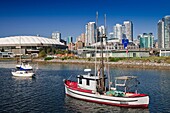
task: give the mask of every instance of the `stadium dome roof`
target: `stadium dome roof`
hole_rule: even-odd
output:
[[[32,44],[42,44],[40,45],[46,44],[44,45],[49,44],[60,45],[64,45],[64,44],[58,41],[58,40],[46,38],[45,37],[33,36],[12,36],[8,37],[0,38],[0,45],[16,45],[20,44],[22,45],[27,44],[25,45]]]

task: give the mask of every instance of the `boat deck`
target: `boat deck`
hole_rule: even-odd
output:
[[[91,90],[83,89],[78,87],[78,83],[74,81],[66,80],[65,79],[65,83],[67,86],[68,87],[73,90],[79,91],[87,93],[95,93]],[[123,93],[121,95],[119,94],[118,95],[112,94],[107,94],[107,92],[103,94],[109,96],[113,96],[128,97],[132,97],[130,98],[137,97],[149,96],[145,94],[138,94],[131,92],[124,93],[125,92],[116,91],[116,90],[112,92],[116,93],[114,92],[118,93]]]
[[[72,81],[68,80],[66,80],[65,83],[69,88],[75,90],[88,93],[92,93],[92,90],[83,89],[78,87],[77,82]]]

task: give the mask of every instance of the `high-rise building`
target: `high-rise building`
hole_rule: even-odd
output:
[[[73,42],[73,37],[71,36],[70,35],[67,39],[67,44],[69,44]]]
[[[147,33],[149,34],[146,33],[142,33],[144,34],[140,34],[138,37],[140,40],[140,48],[153,48],[154,41],[154,37],[152,33]]]
[[[76,42],[80,41],[84,43],[85,43],[85,33],[82,33],[79,37],[78,35]]]
[[[85,30],[86,28],[85,37],[85,46],[88,46],[95,43],[96,41],[96,26],[95,22],[90,22],[86,25]]]
[[[120,40],[123,38],[122,25],[120,24],[116,24],[113,29],[115,30],[113,30],[114,32],[114,38],[116,38]]]
[[[170,16],[166,16],[163,18],[161,19],[163,20],[159,20],[157,26],[158,24],[158,47],[161,48],[170,48]]]
[[[99,36],[101,36],[105,34],[106,34],[105,27],[103,26],[101,26],[97,29],[99,29]]]
[[[161,20],[159,20],[158,23],[158,48],[165,48],[164,34],[164,22]]]
[[[61,33],[57,31],[58,32],[53,32],[52,35],[52,39],[55,39],[59,41],[60,43],[61,39]]]
[[[133,25],[131,21],[124,21],[124,31],[123,31],[125,35],[128,40],[133,41]]]
[[[114,34],[115,33],[111,32],[109,34],[109,39],[114,39]]]
[[[124,21],[123,25],[119,24],[116,24],[113,29],[114,37],[116,39],[122,40],[123,39],[128,39],[129,41],[133,41],[133,23],[130,21]]]
[[[98,30],[98,36],[101,37],[105,35],[106,35],[106,30],[104,26],[103,25],[99,27]],[[106,38],[103,38],[103,42],[106,42]],[[98,37],[97,42],[99,42],[101,38],[99,38]]]

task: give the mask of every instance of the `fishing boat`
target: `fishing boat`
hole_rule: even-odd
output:
[[[116,77],[115,80],[115,87],[112,87],[109,89],[105,87],[102,90],[101,84],[100,86],[101,78],[90,73],[87,74],[77,76],[78,81],[64,80],[65,90],[66,95],[82,100],[83,100],[96,103],[109,105],[125,107],[126,107],[147,108],[149,104],[149,96],[146,94],[141,94],[137,92],[137,90],[134,91],[136,92],[127,92],[128,85],[131,84],[130,81],[135,81],[137,82],[136,76],[126,76]],[[124,87],[125,90],[124,91],[118,90],[118,87]],[[104,80],[106,80],[106,77],[104,77]],[[135,88],[137,84],[135,82]],[[121,83],[118,82],[121,81]]]
[[[90,102],[115,106],[126,107],[145,108],[147,108],[149,104],[149,96],[146,94],[142,94],[138,93],[137,88],[139,81],[138,81],[136,76],[126,76],[116,77],[115,79],[115,83],[114,87],[111,87],[111,83],[109,79],[108,82],[108,88],[106,85],[106,79],[111,77],[107,76],[106,76],[104,68],[105,67],[104,63],[103,54],[103,47],[104,49],[103,43],[103,39],[106,38],[106,34],[102,34],[101,36],[97,36],[95,37],[100,38],[101,46],[100,44],[101,57],[101,61],[98,70],[95,62],[95,73],[91,73],[91,69],[85,69],[85,74],[77,75],[77,81],[73,81],[68,79],[64,79],[65,93],[69,96],[78,99]],[[135,91],[133,92],[129,89],[134,86],[135,87]],[[119,89],[123,89],[124,90],[119,90]]]
[[[36,74],[31,71],[19,70],[14,71],[16,70],[14,70],[11,72],[13,76],[18,77],[31,77],[36,76],[34,75]]]

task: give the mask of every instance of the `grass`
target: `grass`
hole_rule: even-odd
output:
[[[55,59],[51,57],[47,57],[43,60],[47,61],[45,60],[50,60]]]

